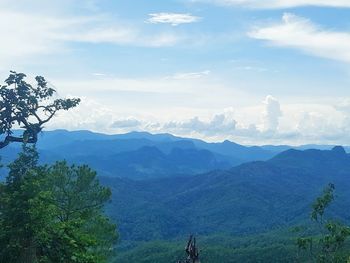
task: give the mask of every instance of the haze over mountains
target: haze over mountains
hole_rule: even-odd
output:
[[[40,152],[42,163],[50,163],[60,159],[64,159],[71,163],[88,164],[97,171],[100,176],[121,177],[125,178],[142,179],[175,176],[187,176],[219,169],[225,170],[246,162],[267,160],[279,153],[291,148],[290,146],[245,146],[228,141],[217,143],[208,143],[201,140],[177,137],[170,134],[152,134],[144,132],[133,132],[125,134],[109,135],[84,131],[76,131],[57,130],[43,132],[37,146]],[[3,162],[7,162],[16,156],[16,150],[13,146],[3,150]],[[297,147],[299,149],[317,148],[324,149],[329,149],[334,146],[309,145]]]

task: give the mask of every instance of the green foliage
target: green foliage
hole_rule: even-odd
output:
[[[109,200],[111,194],[109,189],[101,186],[96,178],[96,173],[86,166],[69,166],[64,162],[59,162],[50,167],[37,165],[38,156],[35,148],[25,146],[19,157],[9,167],[10,171],[5,184],[0,184],[0,262],[18,262],[47,263],[51,262],[86,263],[105,262],[112,253],[114,242],[117,237],[114,225],[103,214],[103,204]]]
[[[201,262],[210,263],[235,263],[239,262],[250,263],[308,263],[312,262],[307,254],[298,254],[298,250],[295,244],[297,237],[297,233],[289,228],[280,229],[261,234],[238,236],[223,234],[218,234],[206,236],[200,236],[198,240]],[[160,241],[138,242],[119,247],[117,255],[113,263],[164,263],[175,262],[184,257],[184,249],[186,242],[185,236],[183,239]],[[350,242],[345,242],[343,252],[350,251]],[[302,228],[312,232],[317,228],[310,227]]]
[[[233,263],[240,262],[249,263],[264,262],[269,263],[273,262],[288,263],[296,262],[295,259],[296,250],[294,244],[294,235],[287,230],[281,230],[264,234],[244,236],[213,235],[209,236],[200,236],[198,243],[201,261],[207,263]],[[184,257],[184,249],[186,242],[186,237],[181,240],[157,241],[153,241],[145,243],[137,243],[133,246],[127,249],[119,248],[118,255],[113,263],[131,263],[135,262],[142,263],[164,263],[175,262]],[[297,261],[300,263],[305,261]]]
[[[115,226],[104,216],[101,213],[104,203],[110,199],[111,193],[109,189],[101,186],[96,178],[96,173],[86,166],[69,166],[64,162],[59,162],[48,169],[48,186],[52,194],[49,202],[56,207],[55,214],[59,221],[55,234],[57,238],[51,246],[57,251],[56,256],[62,257],[62,253],[65,254],[65,258],[62,262],[69,262],[69,258],[75,258],[74,262],[104,262],[113,251],[113,244],[116,238]],[[58,257],[54,262],[60,262]]]
[[[348,239],[344,239],[344,228],[331,224],[334,222],[327,220],[323,220],[324,224],[320,231],[319,224],[313,224],[314,220],[309,223],[295,226],[292,229],[285,225],[277,229],[279,230],[270,231],[265,234],[257,234],[249,235],[246,233],[231,234],[227,231],[223,231],[224,236],[218,236],[211,233],[208,237],[201,233],[198,240],[201,258],[202,262],[211,263],[252,262],[266,263],[277,262],[293,262],[306,263],[315,262],[318,255],[322,253],[323,246],[329,250],[335,250],[334,244],[341,243],[342,245],[337,247],[336,255],[334,258],[318,259],[318,262],[346,262],[349,256],[350,247],[350,243]],[[170,239],[164,236],[163,241],[156,241],[142,242],[138,241],[129,243],[124,241],[119,248],[115,262],[122,263],[129,263],[133,262],[146,263],[161,263],[176,262],[176,260],[183,258],[184,251],[185,237],[182,241]],[[333,199],[334,193],[334,186],[330,185],[324,192],[325,194],[314,203],[314,207],[318,210],[317,219],[326,218],[326,211]],[[157,228],[149,229],[144,227],[144,231],[149,235],[153,235]],[[297,238],[301,231],[306,233],[304,238]],[[323,231],[325,234],[325,243],[320,243]],[[285,207],[293,211],[291,206]],[[118,187],[128,188],[123,185]],[[239,198],[240,202],[245,198]],[[207,209],[207,213],[213,210]],[[200,202],[196,202],[198,207]],[[243,225],[245,220],[241,220]],[[177,221],[172,220],[173,224]],[[299,245],[297,248],[295,242]],[[140,194],[140,190],[136,193]]]
[[[206,235],[216,233],[223,233],[239,235],[255,234],[282,227],[305,223],[314,224],[310,219],[310,205],[316,198],[321,190],[330,180],[339,186],[337,189],[339,197],[332,205],[331,215],[342,220],[349,220],[347,209],[350,204],[350,180],[346,179],[350,171],[350,158],[346,153],[340,154],[334,151],[313,151],[291,152],[282,155],[288,155],[266,162],[256,162],[244,164],[226,171],[213,171],[209,173],[183,178],[167,178],[135,181],[119,178],[99,178],[104,185],[110,186],[113,192],[113,202],[107,207],[109,215],[120,223],[118,228],[124,240],[135,241],[166,240],[186,236],[191,233],[198,235]],[[300,163],[310,164],[308,167],[301,167]]]
[[[37,155],[35,149],[28,147],[24,147],[23,151],[19,156],[17,160],[10,165],[10,170],[6,184],[1,184],[0,201],[0,262],[36,262],[37,248],[42,239],[50,229],[50,225],[46,224],[50,221],[54,207],[46,204],[43,200],[48,194],[42,186],[45,179],[44,167],[37,167]]]
[[[42,129],[44,124],[51,120],[58,110],[68,110],[78,105],[81,99],[55,99],[53,98],[56,92],[53,88],[49,87],[47,82],[44,77],[38,76],[35,78],[36,82],[36,86],[31,85],[25,81],[26,74],[11,71],[11,73],[5,81],[6,85],[0,86],[0,135],[5,135],[5,139],[0,142],[0,149],[12,142],[19,142],[36,143],[38,134]],[[15,125],[24,129],[22,136],[13,136],[13,129]]]
[[[316,200],[312,205],[313,211],[312,209],[311,218],[312,220],[318,222],[323,223],[323,217],[325,210],[330,204],[334,199],[334,192],[335,188],[334,184],[330,184],[324,189],[323,193],[324,194],[316,199]]]
[[[106,262],[108,257],[112,254],[114,242],[117,238],[115,226],[103,214],[103,205],[112,197],[109,189],[101,186],[96,178],[96,173],[86,166],[69,166],[64,162],[58,162],[51,167],[38,165],[38,154],[35,147],[28,147],[27,143],[36,143],[38,134],[42,129],[44,124],[51,120],[57,111],[70,109],[78,105],[81,99],[53,99],[56,91],[48,86],[46,80],[41,76],[36,77],[37,86],[33,87],[25,81],[26,74],[12,72],[6,80],[6,85],[0,87],[0,135],[4,135],[4,140],[0,142],[0,150],[12,142],[24,142],[23,150],[15,161],[9,167],[9,172],[5,183],[0,183],[0,262],[17,263],[49,263],[53,262],[84,263]],[[22,136],[13,136],[13,128],[19,126],[24,129]]]
[[[350,234],[350,227],[347,226],[333,220],[324,220],[324,214],[326,209],[334,199],[334,193],[335,187],[333,184],[329,184],[324,190],[322,195],[316,199],[312,206],[313,209],[310,218],[320,226],[320,232],[317,236],[297,238],[297,246],[300,250],[308,252],[311,260],[314,262],[326,263],[324,262],[346,262],[349,253],[344,252],[343,248],[346,241]]]

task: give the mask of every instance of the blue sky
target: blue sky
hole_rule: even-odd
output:
[[[15,1],[1,0],[0,5],[0,32],[3,37],[0,52],[0,74],[4,80],[9,70],[24,71],[28,76],[43,75],[57,88],[60,96],[78,96],[84,99],[81,106],[70,113],[61,114],[48,128],[86,129],[110,133],[144,130],[156,133],[169,132],[183,136],[197,137],[212,141],[228,139],[245,144],[292,144],[315,143],[350,144],[350,0],[213,0],[81,1],[75,0],[47,1]]]

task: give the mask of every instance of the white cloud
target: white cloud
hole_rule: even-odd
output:
[[[267,68],[262,67],[250,66],[237,66],[239,67],[235,67],[234,70],[241,70],[248,71],[263,72],[267,72],[270,70]]]
[[[305,6],[310,6],[339,7],[343,7],[350,8],[350,2],[347,0],[191,0],[194,2],[206,2],[218,4],[223,5],[227,5],[242,6],[252,8],[274,9],[285,8],[289,8]]]
[[[94,44],[105,43],[121,45],[142,46],[151,47],[172,46],[180,42],[183,38],[181,36],[166,32],[144,34],[138,29],[126,26],[118,26],[114,25],[112,26],[92,26],[92,28],[85,28],[76,32],[72,32],[65,35],[57,36],[60,40],[71,42],[93,43]]]
[[[277,99],[276,99],[270,95],[269,95],[265,98],[264,102],[265,106],[264,117],[264,130],[267,131],[275,132],[277,129],[279,125],[279,119],[282,115],[282,110],[281,112],[280,104]]]
[[[60,91],[61,95],[74,92],[74,96],[87,96],[91,99],[84,98],[82,103],[78,108],[68,112],[59,113],[58,118],[48,125],[48,128],[87,129],[95,131],[110,133],[122,133],[136,130],[157,133],[167,132],[186,137],[192,137],[204,139],[210,141],[221,141],[227,139],[240,143],[251,144],[284,144],[329,143],[341,144],[350,140],[350,104],[346,101],[340,103],[335,99],[330,98],[327,102],[323,101],[313,104],[308,103],[292,104],[289,98],[289,103],[281,105],[278,100],[271,96],[267,96],[264,101],[250,97],[248,104],[239,105],[236,98],[246,98],[246,96],[237,96],[235,92],[225,93],[218,89],[218,83],[210,84],[211,78],[182,80],[172,79],[120,79],[112,77],[101,76],[77,82],[64,80],[65,82],[53,81]],[[215,99],[215,91],[225,95],[225,101],[212,104]],[[203,100],[208,102],[203,108]]]
[[[342,126],[341,126],[344,133],[350,134],[350,99],[345,99],[341,101],[341,102],[334,106],[335,109],[341,113],[343,118],[342,121]]]
[[[271,44],[277,46],[294,48],[315,56],[337,60],[350,63],[350,32],[339,32],[323,29],[309,20],[289,13],[285,13],[282,18],[282,23],[259,27],[249,33],[248,35],[253,38],[266,41]]]
[[[177,134],[200,134],[208,136],[215,136],[219,134],[221,135],[226,134],[224,135],[229,135],[233,133],[236,127],[236,121],[224,114],[218,114],[208,121],[200,120],[197,116],[189,120],[178,122],[172,121],[164,124],[162,127],[163,130]]]
[[[197,79],[202,78],[209,75],[210,73],[209,69],[204,71],[196,72],[178,73],[177,73],[170,77],[170,78],[177,79]]]
[[[126,128],[133,129],[137,129],[142,123],[142,122],[134,118],[129,118],[125,119],[122,119],[114,121],[111,125],[111,128],[123,129]]]
[[[94,72],[96,73],[92,73],[93,76],[100,77],[105,77],[108,75],[104,73]]]
[[[73,22],[53,19],[48,17],[44,18],[39,16],[35,16],[19,13],[0,11],[0,34],[7,37],[0,43],[0,52],[1,68],[5,68],[8,64],[12,64],[12,61],[31,55],[46,54],[64,49],[61,42],[54,41],[53,33],[70,26]]]
[[[197,22],[202,18],[195,16],[194,16],[190,14],[176,13],[166,13],[162,12],[164,13],[157,13],[149,14],[150,18],[146,21],[149,23],[156,24],[162,23],[163,24],[170,24],[173,26],[177,26],[181,24],[185,24]]]
[[[58,15],[54,14],[50,15],[43,12],[33,10],[30,12],[22,9],[16,10],[14,9],[8,10],[4,7],[0,12],[0,33],[4,38],[0,45],[0,57],[1,63],[0,68],[2,69],[14,66],[19,61],[23,62],[26,58],[41,55],[54,54],[56,55],[69,50],[74,42],[97,44],[104,43],[119,45],[139,46],[150,47],[173,46],[187,39],[185,37],[171,32],[158,31],[154,31],[146,33],[140,28],[116,20],[112,17],[107,15],[72,16],[60,14]]]
[[[187,118],[179,114],[178,119],[169,117],[162,119],[155,115],[151,116],[134,113],[122,112],[116,108],[112,108],[92,99],[84,98],[80,106],[68,112],[60,112],[57,117],[48,125],[48,129],[65,128],[72,130],[87,129],[100,132],[113,133],[122,133],[136,130],[157,133],[169,132],[179,136],[200,138],[210,141],[221,141],[227,139],[240,143],[251,144],[290,144],[294,145],[314,143],[325,144],[346,144],[350,139],[350,104],[345,101],[341,103],[334,103],[335,106],[323,104],[289,104],[283,105],[283,115],[278,101],[271,96],[267,96],[262,104],[249,108],[224,109],[218,110],[211,116],[197,115]],[[254,123],[250,117],[251,114],[258,116]]]
[[[99,93],[102,91],[109,92],[112,97],[112,93],[117,91],[124,92],[154,93],[172,94],[181,93],[188,94],[199,90],[194,86],[203,84],[201,79],[170,79],[169,77],[157,78],[123,78],[107,75],[95,75],[95,78],[77,79],[71,79],[53,80],[56,86],[61,87],[61,91],[69,92],[69,90],[74,90],[75,93],[84,95],[91,92],[95,93]]]
[[[311,111],[312,112],[304,112],[300,118],[297,126],[297,130],[303,137],[308,138],[316,138],[315,134],[320,137],[325,138],[336,137],[340,136],[341,124],[333,121],[328,117],[319,112],[315,112]]]
[[[81,102],[78,107],[74,108],[69,111],[64,111],[58,112],[57,116],[48,124],[48,128],[52,129],[56,129],[65,128],[72,130],[77,130],[86,129],[94,131],[105,132],[110,132],[110,127],[113,121],[115,114],[113,110],[100,103],[95,100],[84,97],[81,97]]]

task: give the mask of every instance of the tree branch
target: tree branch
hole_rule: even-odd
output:
[[[19,137],[11,136],[9,135],[5,137],[5,139],[1,142],[0,143],[0,149],[4,148],[5,147],[11,143],[13,142],[28,143],[36,143],[37,141],[37,134],[33,134],[33,137],[29,138],[26,141],[23,137]]]

